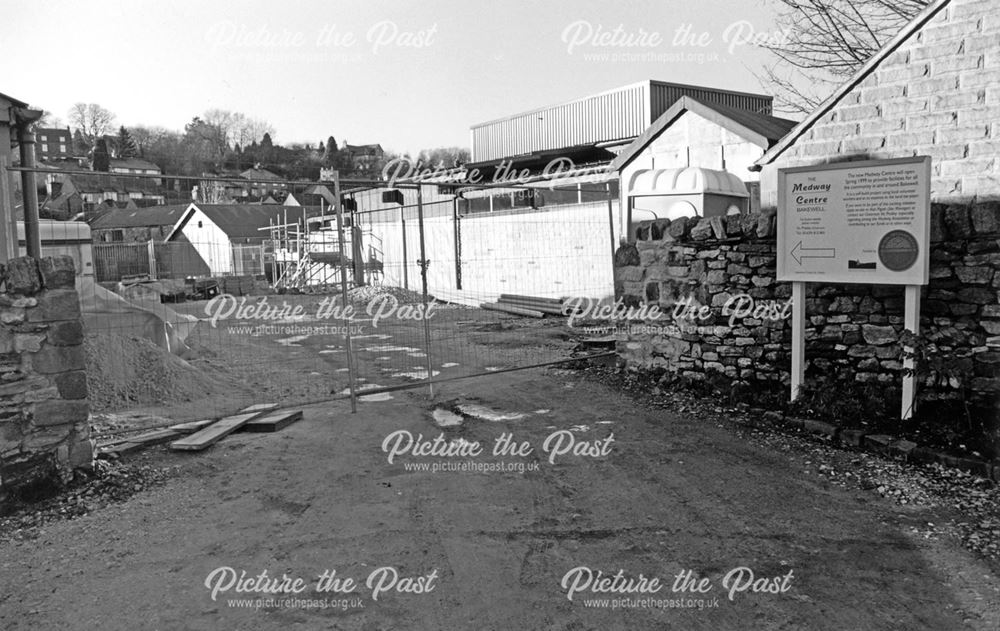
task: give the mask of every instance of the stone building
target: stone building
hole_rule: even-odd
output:
[[[1000,198],[1000,21],[995,19],[999,7],[994,0],[936,0],[865,64],[863,68],[759,160],[763,207],[776,207],[777,169],[836,161],[931,156],[933,165],[932,196],[934,202],[945,203]]]

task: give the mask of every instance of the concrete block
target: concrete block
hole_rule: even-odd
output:
[[[864,438],[863,446],[876,452],[883,454],[887,453],[888,447],[894,440],[892,436],[877,434],[867,435]]]
[[[826,422],[810,419],[803,419],[803,429],[811,433],[826,436],[834,439],[838,433],[839,429],[837,426]]]
[[[839,434],[839,439],[841,443],[855,447],[859,447],[862,445],[865,435],[865,431],[860,429],[844,429]]]

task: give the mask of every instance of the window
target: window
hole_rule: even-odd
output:
[[[42,152],[48,152],[48,145],[44,143],[41,146]]]
[[[43,142],[47,141],[47,136],[45,135],[41,135],[40,138],[41,141]]]
[[[66,153],[67,151],[66,145],[64,144],[60,144],[60,150],[59,148],[60,153]]]

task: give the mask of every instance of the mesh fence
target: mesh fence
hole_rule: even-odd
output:
[[[162,176],[152,190],[171,193],[148,207],[136,207],[134,199],[88,199],[76,211],[59,216],[51,194],[42,198],[42,255],[69,254],[77,264],[81,309],[85,325],[90,399],[95,413],[114,418],[142,413],[176,421],[218,417],[254,403],[301,404],[351,396],[352,387],[362,403],[392,395],[385,391],[570,359],[581,333],[568,327],[562,304],[569,298],[609,299],[613,294],[612,253],[615,204],[607,202],[528,204],[515,201],[516,191],[486,189],[444,194],[435,186],[401,186],[389,202],[375,183],[347,193],[341,231],[334,210],[313,183],[284,183],[261,201],[213,195],[207,202],[184,188],[236,192],[244,182],[217,178],[211,182]],[[113,190],[116,177],[88,175],[84,179]]]

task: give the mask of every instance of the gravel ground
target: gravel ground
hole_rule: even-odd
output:
[[[944,523],[924,522],[909,524],[910,532],[927,539],[952,538],[987,562],[995,570],[1000,570],[1000,486],[990,480],[937,464],[930,465],[906,463],[831,444],[828,439],[798,430],[779,429],[750,412],[747,405],[723,406],[709,398],[700,398],[688,391],[664,391],[652,381],[615,368],[595,367],[587,370],[589,377],[625,391],[646,405],[681,412],[695,413],[720,427],[728,427],[743,438],[789,456],[800,463],[803,476],[820,476],[839,487],[869,491],[895,502],[906,515],[913,508],[942,508],[950,518]]]

